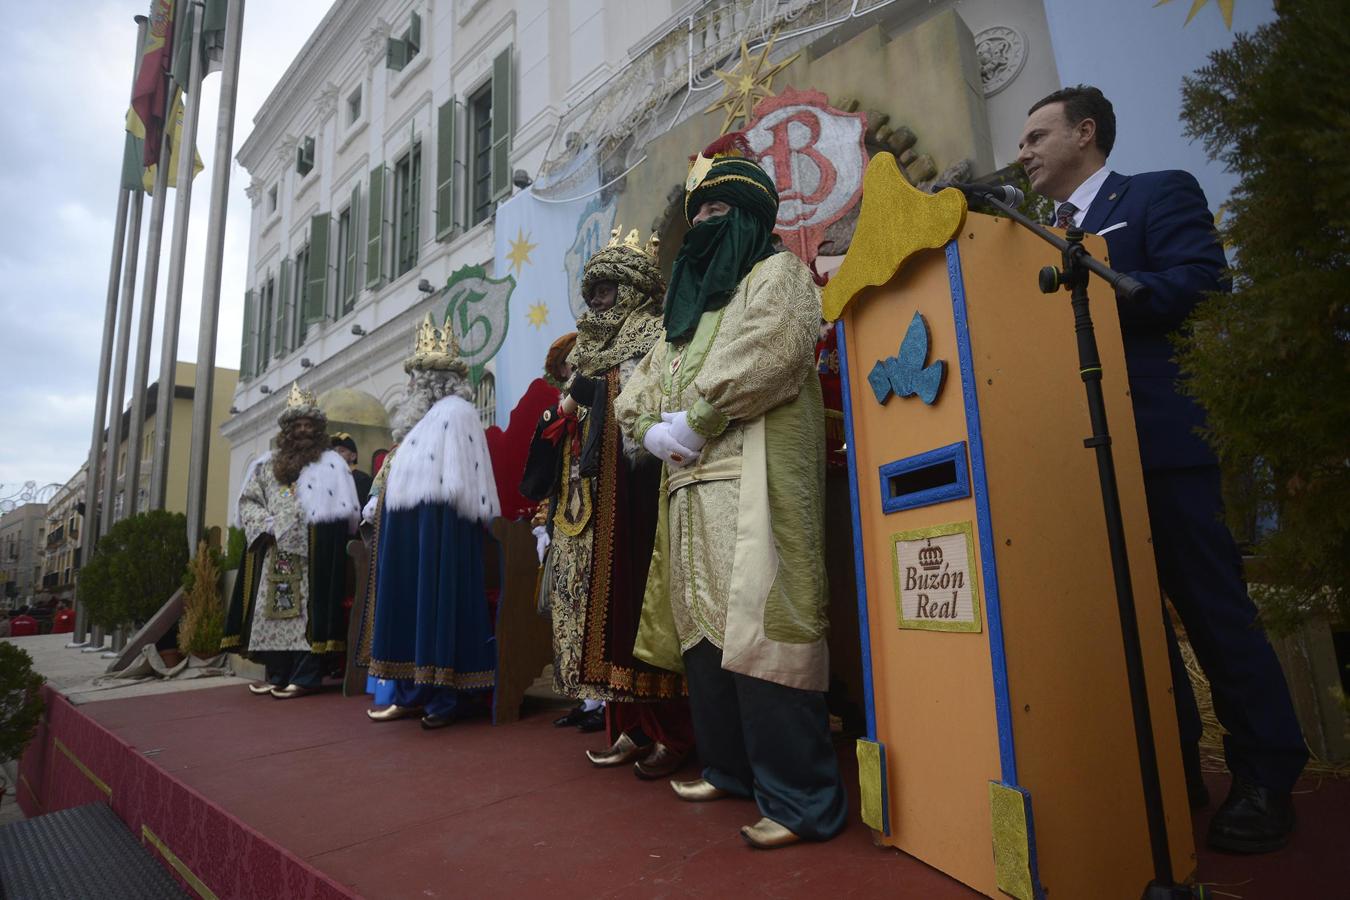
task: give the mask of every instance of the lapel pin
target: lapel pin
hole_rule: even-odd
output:
[[[1113,193],[1108,196],[1108,200],[1115,200],[1117,196],[1117,194],[1113,192]]]

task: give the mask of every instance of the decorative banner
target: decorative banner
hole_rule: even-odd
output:
[[[515,275],[509,328],[505,329],[493,365],[495,377],[498,422],[504,422],[526,392],[531,382],[542,374],[548,348],[555,339],[575,329],[580,287],[580,264],[571,272],[566,257],[584,253],[592,232],[608,235],[607,226],[601,224],[607,214],[612,221],[613,212],[596,211],[590,199],[559,203],[542,201],[526,189],[499,204],[496,209],[494,272]],[[597,186],[594,174],[577,189],[592,190]]]
[[[459,346],[459,355],[469,364],[474,382],[479,380],[485,364],[498,352],[506,337],[509,323],[509,299],[515,288],[515,279],[509,275],[502,279],[492,279],[483,266],[464,266],[452,274],[446,284],[447,305],[444,318],[444,326],[450,328]]]
[[[755,118],[746,126],[747,141],[779,191],[780,203],[775,231],[792,252],[809,264],[814,259],[827,227],[843,218],[859,201],[868,158],[864,142],[865,120],[862,113],[847,113],[830,107],[827,96],[819,91],[791,89],[762,101],[755,109]]]
[[[607,244],[614,225],[617,207],[613,200],[604,206],[597,195],[581,214],[581,218],[576,237],[564,258],[568,284],[573,288],[568,296],[573,318],[579,318],[586,310],[585,302],[580,293],[580,288],[584,266],[591,256]]]
[[[971,523],[967,521],[893,534],[893,570],[899,629],[909,629],[966,632],[981,632],[982,625],[974,546]]]
[[[929,349],[929,338],[926,322],[916,310],[897,356],[879,360],[867,377],[878,403],[885,404],[892,393],[902,398],[917,395],[925,404],[933,405],[939,393],[945,376],[945,361],[939,360],[925,367]]]

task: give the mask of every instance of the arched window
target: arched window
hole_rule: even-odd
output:
[[[489,428],[496,424],[496,407],[495,376],[490,372],[484,372],[475,388],[475,405],[484,428]]]

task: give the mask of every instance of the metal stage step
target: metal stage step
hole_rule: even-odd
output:
[[[97,803],[50,813],[0,828],[0,897],[4,900],[72,900],[77,897],[111,900],[182,900],[189,896],[138,841],[107,804]]]

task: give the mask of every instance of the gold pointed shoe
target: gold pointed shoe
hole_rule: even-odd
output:
[[[253,683],[248,685],[248,689],[252,695],[264,695],[272,693],[274,686],[268,682]]]
[[[693,781],[670,781],[671,787],[680,799],[691,802],[706,802],[721,799],[730,795],[727,791],[718,788],[706,779],[701,778]]]
[[[283,688],[275,688],[270,692],[274,698],[284,700],[316,693],[320,689],[307,687],[292,683]]]
[[[391,705],[381,710],[367,710],[367,715],[370,720],[377,722],[392,721],[407,718],[421,716],[423,710],[419,707],[410,707]]]
[[[610,748],[604,751],[587,751],[586,756],[595,767],[609,767],[618,766],[644,757],[650,753],[654,745],[639,746],[626,733],[622,733]]]
[[[740,831],[742,836],[749,845],[755,848],[767,850],[781,848],[801,841],[800,837],[782,825],[764,816],[755,825],[743,826]]]

